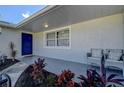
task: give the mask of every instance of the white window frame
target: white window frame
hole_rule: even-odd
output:
[[[43,48],[47,48],[60,49],[70,49],[71,47],[71,27],[69,26],[65,27],[63,27],[51,30],[47,31],[44,31],[43,34]],[[53,46],[47,46],[46,42],[47,40],[46,39],[47,33],[56,32],[54,33],[61,31],[61,30],[65,30],[63,29],[69,29],[69,46],[55,46],[57,45]],[[57,40],[56,39],[55,37],[55,44]],[[56,35],[57,34],[55,34],[55,35]]]

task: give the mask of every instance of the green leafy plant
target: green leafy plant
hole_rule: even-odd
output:
[[[45,82],[46,86],[51,87],[56,86],[56,81],[57,83],[56,77],[52,75],[48,75],[46,79],[45,78]]]
[[[17,50],[13,49],[15,48],[15,44],[12,42],[10,42],[10,49],[11,53],[10,54],[12,58],[13,61],[15,61],[15,58],[17,54]]]

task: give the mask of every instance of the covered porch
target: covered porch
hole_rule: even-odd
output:
[[[100,72],[100,66],[92,66],[94,65],[88,63],[87,58],[87,54],[92,48],[104,50],[119,49],[124,50],[124,6],[118,6],[114,5],[110,6],[107,5],[103,6],[49,6],[19,23],[15,25],[14,25],[7,23],[2,23],[0,22],[1,27],[0,42],[3,45],[0,45],[1,50],[0,51],[5,54],[10,58],[9,50],[8,45],[10,41],[14,42],[15,46],[16,44],[15,50],[17,50],[17,53],[16,58],[20,60],[20,62],[16,64],[9,67],[0,73],[4,72],[11,76],[12,82],[12,86],[15,86],[14,85],[20,76],[22,72],[38,58],[44,57],[45,59],[45,63],[47,63],[47,65],[44,69],[48,71],[56,74],[59,75],[63,70],[68,69],[75,73],[75,77],[74,80],[78,81],[77,77],[80,75],[86,75],[87,68],[88,69],[93,69],[97,71],[98,72]],[[107,72],[107,76],[108,75],[112,73],[116,73],[119,74],[119,77],[123,78],[122,73],[122,69],[116,69],[116,67],[113,68],[115,69],[112,69],[106,68]],[[116,62],[118,65],[118,58],[124,53],[121,53],[121,55],[114,55],[114,57],[116,57]],[[95,57],[100,57],[101,59],[101,56],[99,56],[100,52],[98,54],[96,53]],[[122,63],[121,67],[122,66],[124,65],[123,61]],[[113,64],[112,61],[109,65]]]
[[[100,73],[100,68],[95,66],[83,64],[81,63],[77,63],[75,62],[62,60],[53,58],[44,57],[45,59],[45,63],[47,63],[47,65],[44,69],[50,72],[54,73],[58,75],[61,75],[59,74],[63,72],[62,71],[70,69],[68,70],[71,70],[74,74],[75,72],[75,76],[74,80],[78,82],[79,82],[79,79],[76,77],[79,77],[79,75],[83,75],[86,76],[87,70],[88,69],[93,69]],[[24,71],[29,65],[34,64],[34,61],[38,59],[39,58],[44,58],[40,56],[30,56],[28,57],[21,58],[19,63],[17,63],[14,65],[0,72],[1,73],[5,73],[9,75],[11,79],[12,85],[14,88],[15,84],[21,75]],[[108,69],[107,67],[107,76],[113,73],[119,75],[118,78],[123,78],[122,71],[118,69]]]

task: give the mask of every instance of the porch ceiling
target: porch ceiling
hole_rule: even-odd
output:
[[[81,6],[73,5],[66,5],[62,6],[58,6],[54,7],[50,10],[48,11],[43,15],[38,16],[28,21],[28,22],[21,26],[22,29],[30,31],[35,32],[43,31],[53,29],[59,27],[65,26],[76,23],[83,21],[94,19],[100,17],[102,17],[114,14],[123,12],[124,8],[124,6],[118,5],[79,5]],[[47,28],[45,28],[44,25],[47,24],[50,26]]]

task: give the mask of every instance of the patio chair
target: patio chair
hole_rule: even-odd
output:
[[[105,63],[106,67],[112,68],[110,67],[114,68],[118,68],[122,70],[123,70],[123,77],[124,75],[124,50],[122,49],[106,49],[107,53],[106,51],[107,55],[106,60],[106,65]]]
[[[89,65],[100,66],[101,62],[101,58],[102,56],[104,51],[102,50],[104,49],[98,49],[92,48],[90,52],[87,53],[87,60]]]
[[[101,62],[101,58],[103,53],[105,57],[105,66],[106,68],[119,69],[123,71],[123,77],[124,75],[124,50],[122,49],[104,49],[106,50],[100,49],[91,49],[91,52],[87,53],[87,58],[88,64],[96,66],[100,66]]]

